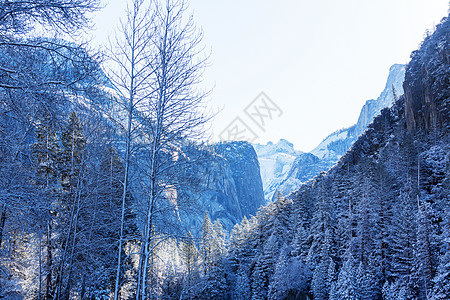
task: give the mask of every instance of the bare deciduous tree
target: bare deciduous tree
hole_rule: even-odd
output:
[[[114,65],[110,72],[110,77],[118,93],[118,98],[119,102],[126,114],[125,122],[117,122],[123,130],[125,138],[124,175],[123,181],[122,204],[121,225],[119,237],[118,258],[114,295],[114,299],[118,299],[120,286],[122,259],[122,252],[124,240],[124,229],[126,196],[128,192],[129,188],[130,159],[136,130],[138,127],[134,119],[134,115],[138,113],[138,109],[149,96],[149,86],[148,82],[151,75],[151,70],[149,66],[149,50],[151,41],[149,33],[153,31],[152,17],[150,11],[151,3],[141,0],[134,0],[131,5],[127,8],[126,17],[122,23],[114,40],[110,43],[109,56]]]
[[[155,1],[134,0],[132,5],[128,8],[126,20],[122,23],[119,33],[111,47],[110,56],[114,63],[111,74],[126,114],[126,121],[121,124],[125,135],[125,173],[123,191],[124,198],[130,184],[129,172],[132,155],[136,151],[132,143],[139,144],[139,153],[141,159],[136,167],[146,179],[141,179],[147,196],[139,202],[143,232],[138,271],[136,298],[140,299],[148,294],[147,286],[149,265],[158,233],[157,222],[163,212],[173,211],[177,205],[177,178],[175,169],[180,167],[176,157],[182,154],[179,146],[189,140],[199,138],[203,132],[203,126],[208,120],[204,105],[206,93],[197,88],[206,64],[206,57],[202,55],[203,50],[201,46],[202,32],[197,29],[193,21],[193,17],[186,14],[187,6],[185,1],[171,0],[159,2]],[[116,278],[115,299],[118,298],[120,287],[120,269],[123,262],[119,255]],[[124,243],[123,230],[121,230],[119,245],[119,253]],[[125,211],[125,201],[121,210]]]
[[[55,0],[51,1],[45,0],[12,0],[10,1],[2,1],[0,4],[0,36],[4,39],[12,34],[21,34],[26,33],[32,29],[34,24],[38,24],[67,32],[71,32],[73,35],[73,30],[80,30],[88,24],[89,20],[86,14],[94,11],[99,8],[99,0]]]
[[[154,22],[155,30],[152,34],[152,55],[150,59],[150,64],[153,75],[150,82],[152,92],[145,113],[149,121],[145,129],[149,136],[149,190],[148,200],[146,204],[146,221],[143,240],[143,250],[141,254],[140,274],[142,275],[140,282],[141,292],[137,294],[144,298],[147,293],[147,281],[149,260],[151,249],[153,228],[156,224],[156,214],[162,209],[159,203],[164,199],[170,201],[167,196],[168,191],[176,189],[177,184],[171,171],[176,165],[176,147],[185,140],[198,138],[203,132],[203,127],[209,118],[204,112],[204,102],[206,93],[198,90],[198,84],[206,64],[206,57],[202,56],[203,49],[201,48],[202,34],[196,27],[193,20],[193,16],[186,16],[187,4],[182,0],[168,0],[156,5]]]

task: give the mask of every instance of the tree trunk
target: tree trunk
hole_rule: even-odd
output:
[[[47,242],[47,266],[46,287],[46,294],[45,299],[51,299],[52,297],[51,289],[52,281],[52,270],[53,266],[52,249],[51,238],[52,232],[52,228],[51,221],[48,221],[47,228],[47,239],[46,244]]]
[[[0,219],[0,248],[2,244],[2,243],[4,228],[6,220],[6,203],[4,203],[2,209]]]

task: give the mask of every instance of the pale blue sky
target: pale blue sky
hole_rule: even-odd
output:
[[[212,124],[215,138],[238,115],[260,136],[257,142],[263,143],[284,138],[294,143],[296,148],[305,151],[311,150],[327,135],[337,129],[354,124],[365,100],[378,97],[384,87],[390,65],[397,63],[408,63],[410,52],[416,49],[423,38],[426,29],[430,29],[448,14],[449,1],[445,0],[283,0],[276,1],[256,0],[240,1],[190,0],[190,6],[197,24],[203,28],[205,46],[212,51],[210,62],[211,66],[206,70],[204,84],[208,87],[215,86],[208,102],[213,109],[222,109]],[[270,121],[263,132],[246,119],[243,109],[263,90],[283,111],[283,115]],[[96,13],[94,20],[96,27],[93,38],[95,44],[100,45],[106,42],[108,33],[115,27],[123,13],[126,1],[110,0],[102,11]]]

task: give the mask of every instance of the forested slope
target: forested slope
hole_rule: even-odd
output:
[[[237,299],[283,299],[289,297],[303,300],[308,294],[315,299],[448,299],[450,295],[450,218],[449,214],[450,178],[450,89],[450,20],[444,19],[433,34],[425,38],[419,50],[412,53],[406,72],[404,87],[405,94],[389,109],[384,109],[364,133],[333,168],[305,184],[287,199],[281,198],[260,210],[255,217],[236,226],[232,233],[228,259],[231,271],[228,284],[230,295]]]

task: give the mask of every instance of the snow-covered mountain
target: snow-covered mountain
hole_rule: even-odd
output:
[[[269,143],[266,145],[255,144],[254,146],[260,163],[261,175],[263,182],[264,193],[266,201],[272,201],[276,192],[280,191],[284,196],[296,190],[305,182],[311,179],[323,171],[327,171],[331,167],[346,153],[361,134],[366,130],[368,126],[381,111],[384,108],[390,107],[399,96],[403,94],[403,85],[405,74],[405,65],[396,64],[390,67],[389,73],[385,87],[381,94],[376,100],[372,99],[367,101],[361,110],[357,123],[350,127],[338,130],[328,136],[314,149],[309,153],[303,153],[294,150],[293,145],[287,141],[281,140],[277,144]]]
[[[334,132],[325,138],[311,153],[315,155],[321,159],[325,159],[337,161],[342,155],[344,155],[357,138],[365,131],[368,125],[372,122],[373,118],[379,114],[383,108],[390,107],[394,102],[394,98],[395,98],[403,94],[403,89],[402,85],[404,81],[405,73],[405,65],[395,64],[390,67],[388,78],[384,89],[380,95],[376,100],[368,100],[362,108],[358,120],[356,124],[347,128],[341,129]]]
[[[258,156],[260,166],[262,183],[263,183],[264,195],[266,201],[271,201],[279,185],[286,177],[291,167],[297,156],[301,154],[301,151],[295,150],[293,144],[286,140],[282,139],[277,143],[268,142],[266,145],[258,144],[254,144],[253,146]]]

